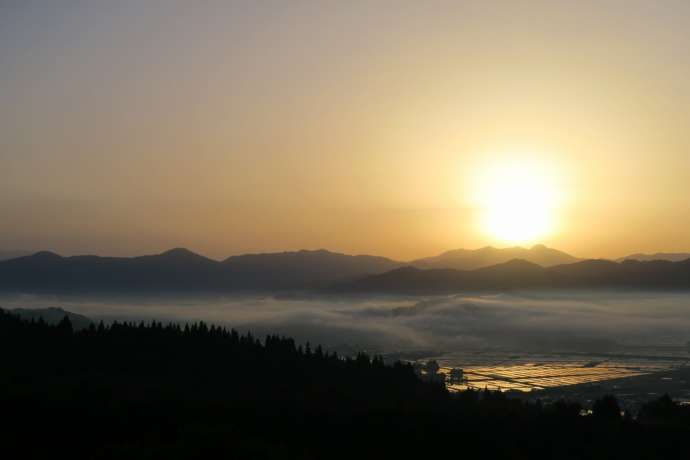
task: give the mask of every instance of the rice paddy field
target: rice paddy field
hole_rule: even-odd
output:
[[[591,383],[604,382],[652,374],[684,368],[690,364],[690,355],[685,347],[670,347],[656,348],[655,347],[619,350],[614,353],[529,353],[520,355],[491,351],[481,351],[453,353],[431,358],[436,360],[441,367],[440,372],[448,374],[451,368],[463,368],[465,380],[462,384],[449,384],[448,389],[458,391],[469,389],[483,389],[526,392]]]

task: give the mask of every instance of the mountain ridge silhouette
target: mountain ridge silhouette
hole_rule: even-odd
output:
[[[419,268],[449,268],[466,270],[475,269],[502,263],[515,259],[523,259],[544,266],[551,266],[575,262],[581,259],[561,251],[546,246],[541,243],[528,248],[518,246],[506,248],[497,248],[488,246],[473,250],[459,249],[447,251],[437,256],[414,260],[410,264]]]
[[[618,262],[602,259],[592,259],[549,267],[543,267],[524,260],[517,259],[504,263],[473,270],[435,269],[423,269],[408,267],[336,285],[331,288],[336,292],[396,294],[437,294],[473,290],[534,289],[648,289],[685,290],[690,289],[690,259],[677,262],[663,261],[643,261],[629,260]]]
[[[627,256],[616,259],[617,262],[621,262],[627,260],[650,261],[654,261],[658,260],[676,262],[685,260],[690,258],[690,253],[675,253],[660,252],[656,253],[649,254],[643,253],[637,253],[631,254]]]
[[[16,258],[33,254],[35,252],[24,250],[0,250],[0,261],[13,259]]]
[[[149,293],[272,291],[369,292],[396,293],[420,292],[431,293],[482,289],[627,287],[656,289],[661,288],[690,289],[690,260],[677,262],[625,260],[621,262],[602,259],[579,259],[541,244],[530,248],[481,248],[477,250],[455,250],[443,254],[479,255],[505,256],[516,252],[530,254],[548,254],[547,261],[562,258],[576,262],[543,266],[531,260],[515,258],[484,266],[475,257],[473,264],[481,267],[469,269],[438,267],[439,259],[424,264],[406,263],[378,256],[341,254],[323,249],[237,255],[218,261],[195,253],[185,248],[176,248],[157,254],[132,257],[107,257],[84,255],[64,257],[53,252],[45,251],[0,262],[0,290],[20,292],[145,292]]]

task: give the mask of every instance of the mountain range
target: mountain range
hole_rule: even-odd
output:
[[[522,259],[544,267],[573,263],[581,260],[564,252],[541,245],[536,245],[530,248],[515,247],[507,248],[496,248],[489,246],[475,250],[459,249],[445,252],[437,256],[413,260],[409,265],[423,269],[446,269],[471,270],[503,263],[516,259]]]
[[[594,289],[685,290],[690,289],[690,259],[678,262],[656,260],[652,261],[629,260],[618,262],[600,259],[579,261],[571,264],[543,267],[524,260],[516,259],[508,262],[474,270],[437,269],[425,270],[412,267],[403,267],[381,274],[369,276],[336,285],[332,288],[337,292],[359,293],[416,294],[428,294],[447,293],[471,290],[542,289]]]
[[[611,287],[670,288],[690,288],[690,260],[676,262],[656,260],[649,261],[625,260],[618,262],[606,260],[581,260],[566,253],[540,245],[528,249],[518,247],[501,249],[490,247],[473,250],[454,250],[437,256],[405,262],[369,255],[348,255],[322,250],[313,250],[233,256],[221,261],[211,259],[182,248],[173,249],[160,254],[135,257],[63,256],[45,251],[0,262],[0,291],[27,292],[139,292],[156,293],[179,292],[218,292],[308,290],[347,292],[442,292],[477,289]]]
[[[131,292],[228,291],[259,291],[313,289],[341,280],[383,272],[399,267],[401,263],[375,256],[353,256],[321,250],[235,256],[219,261],[204,257],[181,247],[160,254],[127,258],[121,257],[77,256],[65,257],[47,251],[0,262],[0,290],[22,292],[85,292],[100,291]]]

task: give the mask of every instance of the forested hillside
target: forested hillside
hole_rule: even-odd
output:
[[[8,428],[2,431],[4,451],[17,453],[7,458],[44,458],[57,451],[69,452],[72,458],[411,458],[445,454],[493,458],[681,458],[690,452],[684,441],[690,433],[689,411],[664,398],[643,408],[638,422],[620,415],[613,397],[598,402],[591,417],[580,416],[580,405],[564,402],[549,406],[531,405],[491,392],[448,393],[443,387],[419,380],[411,366],[400,363],[389,365],[363,354],[349,359],[325,352],[319,347],[297,345],[292,339],[271,336],[261,339],[201,323],[192,325],[132,324],[97,325],[75,332],[68,319],[55,326],[39,321],[24,321],[7,312],[0,312],[0,345],[3,351],[0,402]]]

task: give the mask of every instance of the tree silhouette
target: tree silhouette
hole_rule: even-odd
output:
[[[601,420],[612,421],[621,420],[621,409],[615,396],[611,395],[605,395],[594,402],[592,409],[594,417]]]
[[[54,326],[40,321],[27,322],[0,310],[0,348],[5,351],[0,369],[0,406],[9,427],[1,432],[4,458],[43,458],[68,451],[73,458],[197,458],[233,456],[241,458],[417,458],[448,455],[447,449],[480,458],[690,458],[690,449],[684,441],[690,434],[690,410],[666,397],[642,406],[637,421],[620,422],[620,406],[612,395],[594,402],[594,417],[581,417],[579,403],[529,404],[496,391],[467,391],[452,395],[441,385],[421,381],[410,364],[399,362],[386,364],[382,358],[361,353],[344,357],[310,344],[308,353],[292,339],[270,334],[262,340],[218,325],[114,322],[74,331],[67,319]]]

